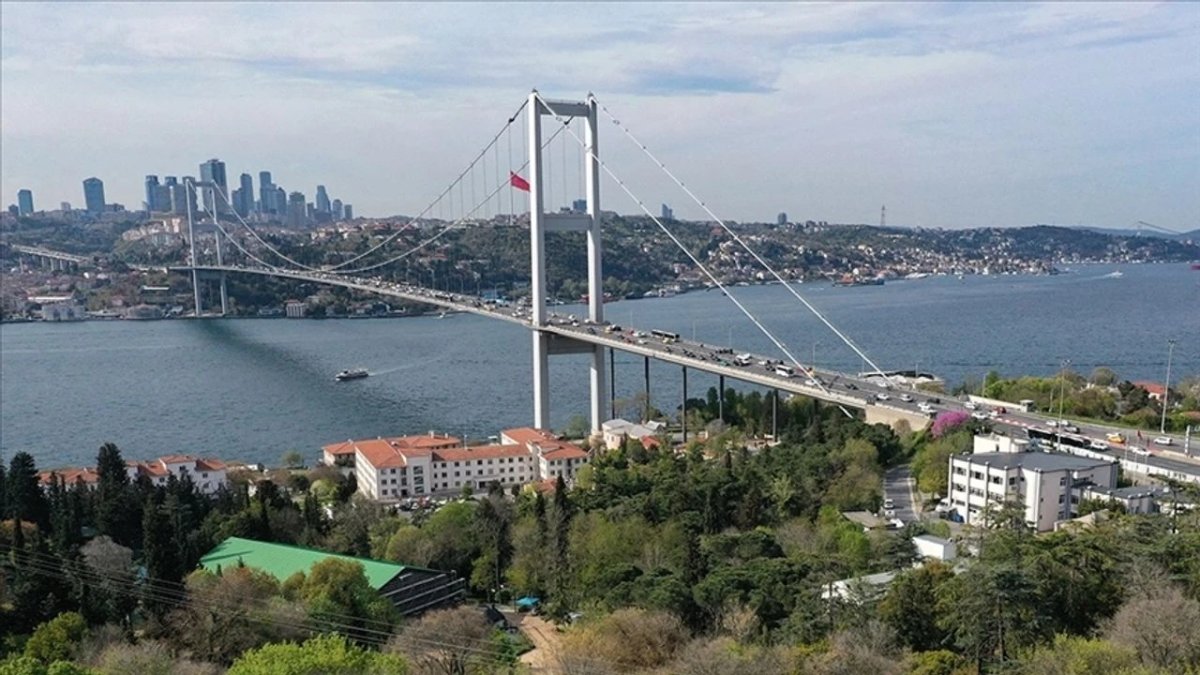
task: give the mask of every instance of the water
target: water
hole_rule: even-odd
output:
[[[531,422],[530,334],[518,326],[470,315],[384,320],[242,320],[0,325],[0,455],[29,450],[42,467],[91,464],[101,443],[113,440],[132,459],[187,453],[272,463],[290,449],[315,459],[321,445],[350,438],[439,431],[479,438]],[[1182,265],[1128,265],[1120,278],[1107,277],[1115,266],[1088,266],[1058,277],[945,277],[889,283],[878,287],[835,288],[827,284],[805,284],[798,289],[883,367],[932,370],[954,383],[994,368],[1006,374],[1055,372],[1066,357],[1080,373],[1105,364],[1125,378],[1163,380],[1167,338],[1177,339],[1172,380],[1200,372],[1200,274]],[[674,331],[706,342],[775,355],[770,343],[717,290],[651,300],[624,301],[605,306],[612,322]],[[731,289],[804,362],[815,356],[819,366],[857,372],[864,364],[780,286],[751,286]],[[586,363],[583,357],[556,357],[551,364],[552,423],[561,429],[573,415],[587,414]],[[652,399],[665,410],[680,405],[680,368],[653,363]],[[625,398],[641,390],[643,378],[641,358],[617,354],[617,397]],[[372,378],[338,384],[333,374],[355,365],[370,369]],[[689,372],[690,395],[701,397],[717,378]],[[560,311],[582,313],[583,307],[562,307]]]

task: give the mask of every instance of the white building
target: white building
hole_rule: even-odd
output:
[[[1029,451],[1029,440],[1015,439],[1009,436],[992,433],[975,435],[973,441],[973,453],[977,454],[988,453],[1022,453]]]
[[[87,319],[85,307],[73,302],[68,301],[66,302],[59,302],[42,305],[41,314],[43,321],[78,321]]]
[[[200,492],[204,494],[212,494],[228,484],[227,475],[227,465],[221,460],[210,458],[198,458],[187,455],[171,455],[148,461],[126,460],[126,472],[131,482],[145,476],[155,486],[165,485],[172,474],[179,480],[185,475],[189,476]],[[79,468],[60,469],[41,472],[39,478],[42,485],[49,485],[51,481],[61,478],[68,487],[77,483],[93,488],[100,479],[94,468]]]
[[[308,307],[306,303],[296,300],[288,300],[285,305],[285,314],[287,318],[303,318],[306,316]]]
[[[913,537],[912,541],[916,549],[918,556],[924,559],[934,559],[944,562],[953,562],[957,556],[956,544],[952,541],[931,535],[925,534]]]
[[[1083,488],[1088,485],[1115,487],[1117,474],[1116,462],[1055,453],[1030,452],[1026,453],[987,452],[975,454],[951,456],[949,478],[951,513],[954,519],[972,524],[984,524],[991,510],[1011,501],[1023,505],[1026,523],[1038,531],[1052,531],[1055,523],[1075,517]]]
[[[465,485],[476,491],[485,491],[495,482],[506,488],[562,476],[567,481],[573,480],[577,469],[588,462],[588,454],[577,446],[557,439],[547,432],[526,428],[502,431],[500,444],[458,448],[460,441],[455,438],[435,435],[369,439],[326,446],[323,450],[326,463],[353,469],[359,492],[373,499],[391,501],[410,497],[459,493]]]
[[[616,418],[602,423],[601,428],[604,445],[609,450],[616,450],[625,439],[633,439],[643,443],[643,446],[657,444],[656,434],[657,430],[649,426],[630,422],[621,418]]]

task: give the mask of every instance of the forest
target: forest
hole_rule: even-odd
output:
[[[987,529],[965,528],[958,536],[962,557],[953,564],[919,562],[910,537],[921,533],[950,534],[946,523],[930,519],[895,530],[865,530],[840,515],[844,510],[879,510],[883,470],[892,465],[968,449],[973,425],[910,433],[864,422],[799,397],[780,406],[778,444],[755,444],[735,425],[679,451],[649,450],[635,441],[597,455],[572,486],[470,495],[413,513],[396,512],[357,496],[352,482],[328,467],[277,470],[241,476],[213,497],[200,494],[187,478],[158,487],[128,478],[119,448],[108,443],[98,450],[96,485],[40,485],[32,456],[19,452],[1,472],[0,675],[52,673],[460,673],[529,672],[517,657],[530,646],[520,637],[481,622],[478,603],[541,597],[541,617],[558,623],[552,671],[568,673],[1056,673],[1188,673],[1200,666],[1200,514],[1126,515],[1048,534],[1031,533],[1007,506]],[[230,535],[454,571],[470,582],[471,602],[404,621],[368,586],[360,565],[329,559],[283,582],[244,566],[213,573],[196,570],[200,556]],[[897,572],[886,589],[855,583],[847,599],[827,598],[832,581],[881,572]],[[728,408],[743,426],[761,407],[735,395]]]

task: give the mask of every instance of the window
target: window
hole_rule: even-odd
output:
[[[991,476],[989,481],[993,484],[1003,484],[1003,476]]]
[[[971,471],[971,478],[975,480],[982,480],[984,477],[984,473],[976,471]]]
[[[1067,482],[1067,478],[1064,476],[1060,478],[1059,486],[1065,486]]]
[[[1014,476],[1010,476],[1008,479],[1008,485],[1011,486],[1015,485],[1018,479]]]
[[[956,475],[966,475],[966,471],[963,467],[959,466],[955,466],[953,472]]]

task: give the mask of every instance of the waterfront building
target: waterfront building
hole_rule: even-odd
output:
[[[493,482],[505,488],[561,478],[569,482],[573,480],[578,469],[590,460],[587,452],[544,431],[530,428],[503,430],[499,443],[462,448],[460,439],[448,436],[407,436],[346,441],[322,448],[325,463],[354,471],[359,492],[372,499],[390,501],[420,496],[457,494],[465,487],[478,491],[486,491]]]
[[[185,475],[190,477],[201,493],[211,495],[228,485],[227,474],[227,465],[219,459],[194,457],[189,455],[170,455],[147,461],[126,460],[126,474],[132,482],[145,475],[154,486],[164,486],[171,475],[181,480]],[[46,488],[55,480],[61,478],[68,487],[78,482],[92,488],[100,479],[94,467],[47,470],[39,473],[39,483]]]
[[[103,182],[99,178],[93,177],[83,180],[83,187],[86,209],[89,213],[96,214],[104,213],[105,208],[105,199]]]
[[[643,425],[630,422],[620,417],[601,423],[602,437],[605,447],[610,450],[615,450],[627,439],[639,440],[643,446],[648,448],[659,445],[655,430]]]
[[[1085,489],[1090,487],[1111,488],[1116,486],[1117,466],[1115,461],[1055,453],[1009,451],[1005,452],[982,452],[951,456],[949,463],[950,511],[954,519],[971,524],[986,524],[994,509],[1010,501],[1022,506],[1026,524],[1038,531],[1053,530],[1056,523],[1074,518]]]
[[[229,196],[225,163],[218,159],[214,158],[200,164],[200,181],[214,183],[223,195]],[[213,197],[208,190],[202,190],[202,197],[205,211],[212,213],[214,208]],[[217,213],[226,213],[229,209],[219,196],[216,200]]]
[[[288,300],[285,304],[285,316],[288,318],[304,318],[307,313],[307,304],[298,300]]]
[[[78,321],[87,319],[85,307],[72,301],[65,301],[63,302],[47,303],[42,305],[40,313],[43,321],[57,322],[64,321]]]
[[[452,572],[417,567],[396,563],[336,554],[318,550],[236,537],[229,537],[200,558],[200,565],[211,573],[218,574],[225,570],[243,566],[258,570],[271,576],[281,583],[287,581],[297,574],[308,574],[316,564],[329,559],[348,561],[361,565],[368,583],[375,592],[391,602],[401,616],[412,616],[434,608],[456,604],[466,594],[465,581]]]
[[[32,190],[27,189],[20,189],[17,194],[18,214],[22,216],[28,216],[33,214],[34,210]]]

